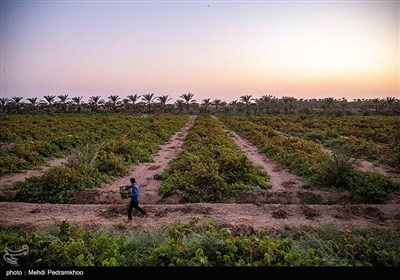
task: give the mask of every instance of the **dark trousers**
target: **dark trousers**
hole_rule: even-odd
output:
[[[146,213],[143,209],[138,206],[139,201],[132,201],[132,199],[129,205],[128,212],[128,218],[131,219],[132,219],[132,214],[131,216],[132,212],[133,208],[134,208],[140,212],[141,213],[145,215]]]

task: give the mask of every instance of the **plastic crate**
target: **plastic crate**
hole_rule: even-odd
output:
[[[129,198],[130,192],[130,186],[122,186],[118,189],[120,189],[120,194],[122,199],[124,199]]]

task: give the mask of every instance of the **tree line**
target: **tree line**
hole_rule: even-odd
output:
[[[205,98],[199,102],[194,99],[194,93],[180,94],[179,99],[172,103],[169,95],[163,95],[157,96],[153,93],[128,95],[124,98],[118,95],[109,95],[105,101],[101,96],[91,96],[86,103],[81,96],[71,97],[67,94],[59,95],[46,95],[40,100],[36,97],[25,99],[17,96],[10,98],[4,97],[0,98],[0,113],[29,113],[38,112],[49,113],[62,112],[66,113],[73,112],[120,112],[143,113],[187,113],[191,114],[208,113],[215,113],[280,114],[290,114],[294,113],[309,114],[316,113],[338,115],[349,115],[353,114],[370,115],[400,115],[400,100],[394,97],[366,99],[356,99],[349,101],[345,98],[337,99],[330,97],[319,99],[298,99],[294,97],[287,96],[279,98],[269,94],[264,95],[259,98],[255,98],[251,95],[243,95],[237,100],[226,102],[220,99]]]

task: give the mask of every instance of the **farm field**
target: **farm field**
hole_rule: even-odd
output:
[[[391,193],[399,193],[399,189],[398,170],[393,169],[393,174],[381,174],[370,170],[364,171],[352,165],[352,159],[343,150],[333,155],[325,150],[320,143],[318,143],[298,137],[287,137],[283,135],[278,131],[267,125],[260,125],[238,117],[224,117],[223,119],[227,124],[231,128],[255,145],[264,153],[273,160],[278,163],[287,168],[294,173],[306,179],[306,184],[308,187],[325,188],[335,188],[350,191],[352,198],[357,201],[377,203],[382,203],[387,199],[387,195]]]
[[[16,199],[23,201],[46,202],[70,202],[77,190],[91,187],[110,180],[114,177],[124,175],[127,171],[127,166],[134,163],[151,161],[151,155],[157,151],[159,145],[169,139],[175,131],[183,125],[188,117],[182,116],[171,117],[167,115],[144,118],[132,115],[116,116],[109,115],[79,116],[66,117],[57,115],[45,118],[39,115],[35,115],[30,118],[19,116],[19,118],[11,118],[5,117],[3,121],[9,120],[11,126],[25,127],[18,130],[5,130],[9,133],[3,137],[2,151],[4,154],[2,158],[3,165],[8,167],[7,162],[16,158],[21,161],[26,161],[24,154],[29,159],[32,155],[38,157],[39,162],[45,160],[44,156],[35,151],[30,149],[31,145],[48,146],[53,147],[56,152],[65,142],[58,139],[68,139],[72,138],[72,142],[63,148],[66,159],[66,164],[50,168],[43,175],[31,177],[22,182],[17,183],[16,190]],[[72,119],[72,124],[68,126],[67,131],[63,137],[57,139],[54,135],[55,131],[63,131],[65,123]],[[9,187],[13,177],[5,175],[1,183],[2,188]],[[35,130],[39,130],[31,134],[38,135],[36,141],[24,136],[30,130]],[[37,127],[31,127],[31,123],[36,123],[49,122],[55,124],[46,126],[42,124]],[[22,156],[18,153],[21,151],[25,152]],[[76,136],[73,130],[77,130]],[[67,150],[71,154],[66,154]]]
[[[396,169],[400,169],[400,151],[395,150],[396,145],[396,141],[399,137],[400,125],[400,118],[396,116],[390,117],[383,117],[379,116],[373,117],[347,116],[335,117],[337,116],[304,116],[280,115],[278,116],[252,116],[251,121],[258,124],[264,124],[283,133],[320,143],[329,148],[344,147],[348,149],[351,154],[361,158],[390,166]]]
[[[161,116],[157,118],[157,122],[153,124],[154,118],[142,118],[136,115],[89,114],[59,114],[51,116],[41,115],[31,115],[27,116],[15,115],[0,115],[0,122],[2,130],[0,137],[1,150],[0,148],[0,175],[3,176],[13,172],[17,172],[40,165],[51,158],[65,156],[69,154],[74,148],[110,141],[114,139],[134,140],[138,142],[145,141],[146,138],[157,137],[165,141],[165,137],[169,138],[171,134],[168,134],[172,128],[180,125],[183,119],[178,117],[176,118],[177,123],[170,122],[170,116]],[[157,133],[154,136],[148,133]],[[159,129],[160,131],[153,131]]]
[[[361,170],[342,155],[327,152],[324,147],[330,147],[325,142],[305,137],[294,129],[291,117],[299,126],[303,123],[294,116],[262,116],[200,115],[196,116],[163,114],[142,116],[127,114],[32,115],[29,119],[21,115],[9,115],[2,119],[4,127],[11,126],[2,137],[1,148],[4,156],[0,192],[4,194],[0,202],[0,243],[9,246],[26,243],[33,252],[24,261],[26,265],[102,265],[106,266],[123,265],[316,265],[399,265],[400,182],[395,175],[399,170],[392,165],[393,177],[370,170]],[[119,187],[128,184],[130,177],[136,177],[141,187],[141,205],[148,213],[147,217],[134,212],[133,221],[127,222],[126,211],[128,201],[120,198]],[[392,134],[397,119],[389,117],[385,128],[381,117],[376,124],[358,128],[354,136],[344,128],[343,136],[364,139],[383,145],[390,145],[390,141],[371,133],[375,126],[382,133]],[[32,151],[39,160],[7,169],[5,162],[21,156],[20,151],[25,149],[28,161],[31,145],[54,147],[54,151],[44,154],[37,150]],[[42,164],[55,156],[66,159],[60,165],[46,169],[38,176],[16,177],[12,170],[18,171]],[[342,122],[365,123],[375,119],[355,116],[351,118],[343,117]],[[75,139],[63,148],[58,139]],[[161,175],[162,180],[155,180],[154,175]],[[32,140],[23,136],[30,133]]]
[[[308,279],[314,270],[320,276],[330,274],[328,266],[350,267],[367,266],[386,270],[400,268],[400,174],[399,1],[1,1],[0,160],[0,272],[4,277],[22,275],[79,275],[118,278],[118,273],[136,276],[142,272],[147,277],[176,277],[187,270],[189,277],[222,273],[227,278],[257,274],[298,277],[303,270]],[[343,269],[344,274],[366,272],[369,278],[374,269]],[[250,270],[233,269],[237,266],[256,267]],[[192,268],[212,265],[216,270]],[[309,270],[305,266],[324,267]]]

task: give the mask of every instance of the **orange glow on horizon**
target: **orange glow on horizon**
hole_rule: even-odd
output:
[[[1,97],[21,96],[26,97],[65,94],[88,97],[94,95],[106,96],[153,93],[157,95],[167,94],[175,100],[183,93],[193,92],[197,101],[207,98],[218,98],[228,101],[234,100],[245,94],[259,97],[265,94],[303,98],[345,97],[349,99],[393,96],[400,99],[399,46],[399,14],[400,2],[393,1],[371,2],[305,2],[215,3],[210,7],[201,3],[172,2],[160,3],[131,2],[123,3],[31,2],[5,2],[1,4],[2,68]]]

